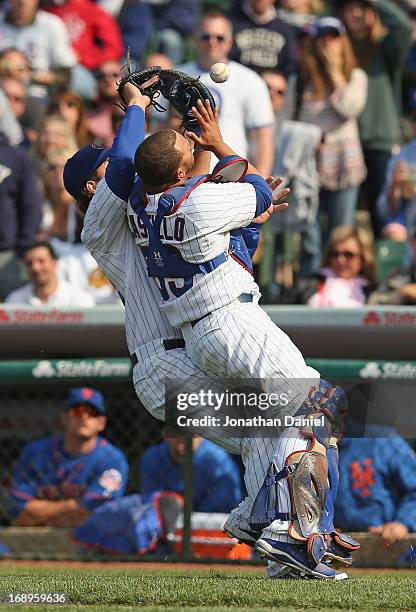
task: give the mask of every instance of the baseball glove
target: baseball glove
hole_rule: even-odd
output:
[[[128,106],[123,94],[126,83],[131,83],[137,87],[143,95],[145,95],[149,97],[153,106],[158,110],[162,111],[166,110],[157,103],[156,100],[160,95],[160,81],[156,80],[151,84],[147,86],[142,85],[159,74],[161,70],[161,66],[156,66],[138,71],[130,71],[124,76],[120,80],[117,85],[117,91],[121,101],[123,104],[123,110]]]
[[[182,72],[175,70],[161,70],[158,75],[160,83],[160,91],[182,118],[182,127],[189,131],[197,131],[199,128],[198,123],[192,113],[192,107],[195,106],[198,100],[209,100],[212,110],[214,110],[216,105],[214,98],[208,88],[197,78],[193,78]]]
[[[166,110],[156,100],[161,94],[179,114],[182,119],[182,126],[185,130],[192,131],[198,131],[198,123],[192,113],[192,107],[196,105],[198,99],[204,100],[208,99],[213,110],[216,106],[214,98],[208,88],[197,78],[191,77],[182,72],[174,70],[162,70],[158,65],[150,68],[138,71],[129,71],[128,74],[121,78],[117,90],[121,101],[126,108],[127,104],[123,94],[124,87],[127,82],[134,84],[140,90],[143,95],[147,95],[151,101],[151,105],[155,107],[159,112]],[[147,86],[142,85],[157,75],[157,78],[154,82]]]

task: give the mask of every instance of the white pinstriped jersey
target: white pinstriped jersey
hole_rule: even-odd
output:
[[[125,320],[127,344],[131,353],[139,347],[157,338],[172,337],[180,337],[160,310],[160,293],[154,281],[149,279],[144,258],[137,246],[126,222],[126,202],[117,197],[110,189],[103,178],[98,184],[96,192],[89,205],[84,221],[82,240],[106,274],[109,279],[125,300]]]
[[[228,183],[219,185],[214,183],[205,183],[195,188],[174,213],[164,218],[161,227],[161,240],[163,244],[175,246],[185,260],[192,263],[204,263],[228,251],[231,230],[249,225],[255,216],[256,206],[256,195],[254,187],[248,183]],[[160,306],[172,325],[178,327],[188,321],[197,319],[217,309],[229,304],[244,292],[260,297],[258,287],[251,274],[231,257],[227,256],[227,261],[208,274],[198,274],[194,276],[192,286],[178,297],[169,288],[173,282],[176,289],[183,289],[182,279],[163,279],[164,288],[170,298]],[[149,244],[147,228],[129,205],[128,210],[129,223],[139,246],[145,247]],[[154,219],[161,194],[149,195],[146,210],[150,221]]]
[[[85,217],[82,238],[109,279],[125,299],[126,312],[125,317],[127,343],[130,353],[141,347],[142,361],[137,364],[133,372],[134,385],[139,398],[154,417],[164,420],[164,387],[166,378],[184,381],[184,386],[191,377],[205,378],[203,373],[193,364],[184,350],[166,351],[158,338],[175,336],[175,332],[160,309],[159,291],[153,280],[148,277],[145,261],[126,222],[126,203],[113,193],[103,178],[98,185]],[[215,428],[201,433],[227,450],[241,455],[246,470],[245,479],[248,495],[232,515],[232,523],[246,526],[253,502],[266,474],[273,456],[280,447],[275,438],[261,438],[235,439]],[[282,352],[289,354],[288,367],[293,368],[292,359],[299,361],[287,347],[280,346],[281,350],[270,358],[275,362]],[[265,365],[256,358],[250,360],[259,367]],[[313,370],[309,369],[308,375],[314,377]],[[274,327],[276,334],[279,329]],[[276,437],[281,433],[276,431]]]

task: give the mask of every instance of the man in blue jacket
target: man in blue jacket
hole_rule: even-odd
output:
[[[0,302],[11,292],[26,282],[22,267],[19,263],[19,258],[26,247],[34,241],[40,226],[41,216],[41,199],[37,184],[37,176],[32,162],[28,153],[23,149],[11,146],[4,135],[0,133]]]
[[[355,430],[341,441],[339,462],[340,482],[335,507],[335,524],[346,531],[368,531],[379,534],[382,546],[389,546],[406,536],[410,532],[416,532],[416,454],[407,442],[391,430],[377,431],[374,426],[368,433],[371,437],[361,438],[352,436]]]
[[[229,512],[240,503],[242,498],[241,481],[239,470],[235,462],[227,452],[215,444],[199,437],[193,437],[193,456],[194,478],[193,486],[194,496],[194,510],[198,512]],[[159,490],[172,491],[183,494],[184,488],[182,465],[185,453],[185,445],[182,437],[168,438],[161,443],[146,450],[141,458],[140,467],[140,476],[141,490],[143,494],[155,492]]]
[[[64,435],[51,437],[31,442],[24,448],[15,468],[10,495],[13,515],[18,526],[77,526],[88,518],[95,508],[109,500],[121,497],[124,493],[128,476],[128,464],[123,452],[99,435],[106,426],[105,405],[103,395],[98,390],[86,387],[72,389],[67,397],[66,408],[61,417]]]

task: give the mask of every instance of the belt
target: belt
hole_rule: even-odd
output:
[[[248,294],[244,293],[242,294],[236,298],[239,302],[244,303],[252,303],[254,298],[253,294]],[[213,313],[207,313],[207,314],[203,316],[196,320],[190,321],[192,329],[198,322],[211,315]]]
[[[183,339],[163,339],[162,342],[164,349],[167,351],[185,347],[185,343]],[[133,369],[139,360],[135,352],[130,355],[130,359]]]

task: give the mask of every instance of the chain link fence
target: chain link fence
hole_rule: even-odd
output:
[[[105,397],[107,421],[103,436],[125,454],[130,469],[125,495],[135,501],[142,489],[139,466],[146,449],[159,445],[164,439],[164,424],[150,416],[139,402],[129,377],[105,381],[93,379],[64,381],[53,380],[21,382],[21,375],[19,383],[7,384],[3,375],[0,388],[0,553],[16,558],[80,559],[93,558],[131,558],[131,553],[126,554],[116,550],[108,557],[108,551],[74,543],[74,530],[67,528],[24,526],[16,525],[10,494],[13,475],[19,457],[28,443],[62,433],[61,417],[69,390],[80,385],[97,388]],[[138,551],[132,558],[178,558],[184,559],[213,557],[228,559],[238,558],[247,559],[252,555],[244,547],[238,546],[221,531],[227,514],[198,512],[190,516],[195,507],[193,502],[192,441],[185,441],[186,453],[176,476],[182,483],[181,500],[175,514],[175,527],[171,523],[168,538],[160,547],[149,546],[148,550]],[[240,470],[239,460],[230,458],[238,474]],[[46,373],[46,362],[39,362],[42,369]],[[10,361],[7,366],[10,372],[14,371]],[[32,457],[29,462],[35,464],[36,458]],[[56,471],[56,464],[50,467]],[[237,553],[232,552],[237,547]]]
[[[244,495],[239,457],[227,455],[240,480],[241,487],[223,510],[211,505],[217,494],[209,473],[201,479],[206,491],[199,491],[195,474],[195,446],[190,438],[182,442],[182,460],[174,477],[181,481],[180,498],[168,495],[161,504],[159,498],[139,499],[139,494],[145,489],[145,483],[141,482],[139,464],[150,448],[159,447],[164,439],[164,424],[152,418],[140,404],[132,386],[128,360],[103,360],[80,360],[0,362],[0,555],[23,559],[132,560],[222,560],[259,561],[247,546],[239,545],[223,533],[222,527],[228,512]],[[97,535],[97,547],[90,539],[87,545],[74,538],[74,528],[47,526],[16,526],[15,516],[11,513],[10,488],[16,463],[26,445],[30,442],[58,434],[61,430],[60,419],[69,390],[80,386],[94,387],[104,394],[107,412],[107,423],[103,436],[124,453],[130,469],[124,499],[132,500],[129,517],[145,523],[145,546],[126,552],[119,546],[112,549],[98,546],[102,539]],[[416,378],[416,364],[408,362],[340,361],[310,360],[310,364],[318,368],[333,380],[342,373],[361,378],[367,384],[369,377],[376,380],[389,376],[400,380]],[[168,535],[163,534],[162,543],[156,546],[152,538],[155,517],[159,512],[169,524]],[[122,525],[127,513],[118,513],[111,516],[104,528],[122,533],[129,530]],[[162,455],[148,456],[154,474],[162,473],[165,482],[170,482]],[[374,543],[369,538],[365,555],[360,558],[361,563],[368,566],[374,565]],[[410,412],[414,414],[414,402],[401,402],[401,409],[390,414],[409,412],[407,421],[410,436]],[[395,565],[400,552],[396,546],[388,562]],[[404,550],[412,541],[409,535],[399,547]],[[237,482],[228,480],[225,489],[229,491]],[[218,464],[225,465],[227,456],[219,455]],[[105,501],[101,507],[109,507],[110,501]],[[201,500],[209,504],[199,507]],[[153,514],[145,514],[153,509]]]

